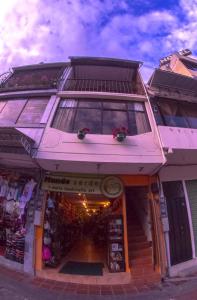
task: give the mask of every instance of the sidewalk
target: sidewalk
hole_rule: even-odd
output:
[[[165,299],[172,300],[192,300],[197,299],[197,279],[171,281],[167,282],[163,284],[146,288],[144,287],[140,287],[135,290],[129,290],[129,286],[121,285],[114,287],[112,291],[103,286],[96,286],[72,284],[52,281],[36,278],[29,277],[22,273],[12,271],[1,267],[0,276],[0,299],[3,300],[73,300],[97,300],[144,300],[142,299],[151,300],[161,300]]]

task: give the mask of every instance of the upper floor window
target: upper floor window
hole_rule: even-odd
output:
[[[14,100],[0,101],[0,124],[25,124],[23,125],[39,124],[40,122],[48,101],[48,98],[42,98],[38,99],[34,98],[35,99],[20,99]]]
[[[139,102],[113,101],[89,100],[79,99],[81,100],[73,99],[68,99],[66,100],[61,100],[52,124],[52,127],[59,129],[66,132],[76,132],[80,129],[85,128],[90,128],[90,133],[97,134],[111,134],[114,129],[122,126],[128,129],[128,135],[134,135],[144,133],[150,131],[150,128],[146,113],[144,104]]]
[[[156,117],[158,126],[159,125],[163,125],[176,127],[191,128],[197,128],[197,104],[185,102],[175,101],[174,100],[168,101],[164,101],[162,100],[157,102],[158,108],[158,112],[156,112]]]

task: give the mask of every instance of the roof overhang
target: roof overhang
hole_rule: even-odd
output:
[[[159,69],[156,69],[153,74],[149,82],[149,86],[154,88],[162,88],[166,89],[166,88],[170,89],[177,90],[184,93],[190,93],[197,94],[197,80],[193,78],[183,75]]]
[[[33,154],[33,147],[35,143],[35,141],[28,136],[21,132],[17,129],[12,127],[0,127],[0,155],[1,157],[1,153],[19,154],[32,156]]]
[[[127,60],[115,58],[97,57],[92,57],[74,56],[70,56],[69,58],[71,61],[71,65],[90,65],[105,66],[109,66],[127,68],[139,68],[142,64],[142,62],[138,61]]]
[[[57,68],[63,68],[71,64],[68,62],[57,62],[55,63],[41,63],[32,65],[28,65],[15,67],[11,68],[14,70],[12,71],[30,70],[46,69]]]

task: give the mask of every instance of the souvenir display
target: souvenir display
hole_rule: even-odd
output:
[[[110,272],[124,272],[125,270],[124,248],[124,241],[123,226],[123,222],[122,217],[117,215],[113,215],[110,219],[108,225],[108,265]]]
[[[33,178],[14,174],[4,173],[0,173],[0,255],[4,255],[8,259],[13,260],[20,263],[24,263],[25,239],[25,229],[27,216],[28,202],[32,199],[36,183]]]
[[[52,267],[56,267],[60,262],[63,256],[65,256],[71,248],[75,240],[78,235],[78,227],[75,221],[75,212],[72,206],[69,202],[65,200],[63,201],[61,193],[50,192],[47,197],[45,212],[44,222],[43,227],[44,231],[43,236],[43,244],[42,255],[43,261],[45,266]]]

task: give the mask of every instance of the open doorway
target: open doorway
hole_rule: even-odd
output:
[[[71,193],[47,192],[43,233],[43,248],[42,257],[45,270],[56,269],[58,273],[65,274],[80,275],[101,276],[105,273],[114,272],[125,272],[124,243],[124,234],[122,208],[122,199],[119,198],[111,200],[102,195],[98,195],[79,193]]]
[[[128,246],[129,258],[129,266],[131,270],[131,273],[139,273],[143,275],[148,271],[153,271],[154,267],[153,262],[153,250],[152,227],[151,212],[148,197],[148,186],[138,186],[136,187],[130,187],[126,188],[126,198],[127,220]]]

